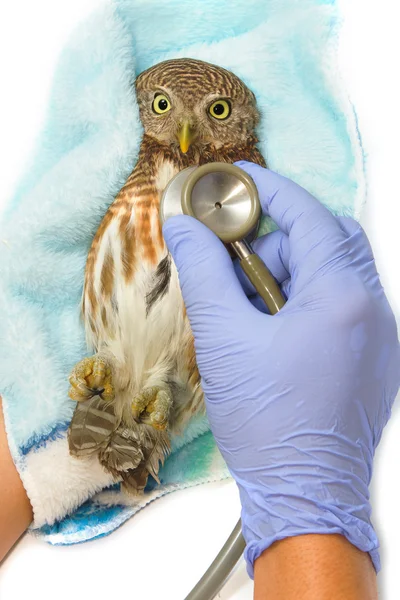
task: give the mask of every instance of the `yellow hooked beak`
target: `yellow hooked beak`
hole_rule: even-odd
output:
[[[186,154],[194,138],[194,133],[190,126],[188,122],[184,122],[179,131],[178,136],[181,152]]]

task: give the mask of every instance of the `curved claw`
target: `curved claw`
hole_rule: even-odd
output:
[[[78,389],[77,387],[71,386],[68,392],[68,396],[73,400],[78,402],[86,400],[92,397],[93,395],[89,389]]]

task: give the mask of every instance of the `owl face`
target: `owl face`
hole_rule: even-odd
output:
[[[254,95],[239,78],[229,71],[208,63],[191,59],[177,59],[160,63],[142,73],[136,80],[136,90],[141,120],[146,134],[154,138],[161,143],[180,147],[181,152],[186,153],[191,146],[211,145],[218,148],[227,144],[232,145],[247,142],[249,135],[253,135],[259,118]]]

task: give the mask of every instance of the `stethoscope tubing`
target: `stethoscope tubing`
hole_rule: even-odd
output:
[[[191,194],[196,183],[204,175],[218,171],[237,175],[246,186],[252,203],[252,214],[248,221],[238,232],[237,241],[220,235],[220,239],[232,249],[238,258],[242,269],[266,305],[271,315],[275,314],[285,305],[285,300],[277,283],[265,264],[245,239],[249,232],[249,228],[253,227],[261,211],[257,191],[254,183],[245,172],[235,166],[222,163],[209,163],[191,172],[183,186],[181,205],[183,213],[197,218],[191,206]],[[246,544],[242,535],[241,524],[239,520],[226,542],[210,566],[189,594],[184,600],[213,600],[243,554]]]
[[[276,281],[267,267],[258,254],[255,253],[250,245],[244,239],[239,242],[235,242],[229,245],[232,247],[239,259],[241,267],[269,310],[270,314],[275,314],[283,307],[285,300]]]

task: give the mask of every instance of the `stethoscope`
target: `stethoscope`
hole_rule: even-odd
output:
[[[180,172],[169,182],[163,194],[160,205],[160,217],[162,224],[171,216],[183,214],[195,217],[215,233],[239,259],[241,267],[272,314],[276,313],[283,307],[285,300],[278,285],[265,264],[252,248],[251,243],[257,236],[261,215],[261,208],[257,189],[251,177],[239,167],[229,164],[214,162],[198,167],[189,167]],[[241,524],[240,519],[227,541],[212,564],[185,600],[213,600],[245,550],[245,542],[241,533]]]

